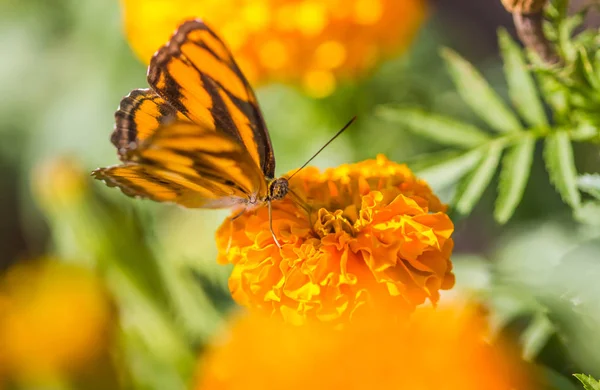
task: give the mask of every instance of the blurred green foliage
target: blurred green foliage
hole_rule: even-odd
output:
[[[273,140],[280,175],[299,166],[354,114],[359,116],[357,123],[317,158],[314,165],[324,167],[371,158],[380,152],[419,171],[456,211],[456,256],[457,289],[489,305],[497,334],[520,339],[524,357],[545,372],[548,388],[577,389],[571,376],[575,371],[600,376],[600,313],[598,281],[600,274],[600,187],[598,143],[600,122],[600,61],[598,31],[589,29],[572,39],[571,34],[582,22],[582,13],[567,17],[564,2],[548,8],[548,36],[556,43],[564,63],[559,67],[548,67],[526,54],[505,30],[499,33],[501,58],[474,65],[450,48],[438,53],[441,46],[468,48],[469,36],[455,36],[442,30],[453,27],[435,14],[407,55],[384,64],[367,78],[342,87],[333,97],[312,101],[290,86],[270,85],[257,90]],[[33,1],[20,2],[3,0],[0,16],[0,51],[7,54],[0,63],[0,94],[5,97],[0,108],[0,166],[2,174],[0,208],[6,217],[1,223],[2,266],[47,252],[101,273],[118,303],[121,327],[115,358],[123,388],[156,389],[182,389],[188,386],[199,351],[233,307],[227,288],[228,268],[215,264],[214,231],[228,212],[187,210],[173,206],[133,200],[86,177],[93,168],[118,162],[109,138],[118,101],[132,89],[146,86],[144,66],[132,56],[123,35],[117,2]],[[61,173],[80,183],[77,197],[62,188],[54,178]],[[497,198],[489,189],[498,187]]]

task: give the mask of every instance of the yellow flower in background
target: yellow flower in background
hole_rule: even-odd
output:
[[[298,325],[312,319],[336,323],[359,317],[375,306],[394,307],[388,315],[403,317],[427,299],[434,303],[439,300],[439,289],[450,289],[454,283],[450,258],[453,246],[453,225],[442,204],[425,182],[416,178],[407,166],[393,163],[380,154],[377,159],[342,166],[322,172],[315,168],[306,168],[291,179],[290,187],[294,194],[311,205],[313,211],[309,214],[295,203],[292,195],[273,203],[273,228],[282,245],[281,250],[274,244],[269,227],[268,211],[266,207],[247,213],[232,221],[227,219],[217,231],[218,262],[235,265],[228,283],[233,297],[238,303]]]
[[[32,192],[42,207],[47,208],[71,208],[74,204],[82,202],[86,194],[89,190],[89,179],[87,174],[76,159],[68,157],[58,157],[46,160],[42,163],[38,164],[32,173],[31,178]]]
[[[41,261],[14,266],[0,280],[0,351],[0,364],[7,375],[28,380],[37,378],[52,377],[58,374],[79,371],[95,363],[107,349],[111,335],[113,311],[110,301],[100,281],[87,271],[81,268],[52,261]]]
[[[454,390],[493,390],[530,389],[516,355],[506,346],[491,346],[484,342],[485,320],[473,310],[453,307],[435,310],[428,308],[417,310],[408,323],[398,324],[387,320],[389,313],[385,311],[372,313],[373,317],[365,321],[354,322],[338,331],[316,322],[299,327],[283,324],[279,321],[254,315],[237,319],[223,339],[217,339],[202,360],[195,390],[282,389],[290,390],[321,389],[400,389],[423,390],[437,389]]]
[[[288,82],[302,86],[310,95],[317,97],[327,96],[334,91],[340,80],[354,78],[370,70],[383,59],[400,53],[407,48],[423,21],[426,13],[426,2],[422,0],[206,0],[199,1],[185,0],[122,0],[125,17],[126,32],[130,43],[142,60],[147,64],[155,51],[166,42],[177,26],[183,21],[190,18],[201,18],[221,36],[232,51],[243,72],[252,84],[274,81]]]

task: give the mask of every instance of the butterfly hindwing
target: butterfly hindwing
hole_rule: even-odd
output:
[[[91,173],[95,178],[104,181],[108,186],[120,188],[123,193],[129,196],[146,198],[161,202],[166,202],[187,203],[178,200],[184,199],[190,192],[188,187],[171,179],[162,179],[160,175],[166,173],[156,168],[133,163],[127,163],[122,165],[96,169]]]
[[[104,180],[109,186],[119,187],[126,195],[143,197],[162,202],[173,202],[186,207],[219,208],[245,203],[249,200],[263,198],[267,192],[266,183],[262,174],[246,150],[239,143],[227,136],[204,128],[192,123],[179,121],[161,127],[152,135],[142,142],[136,149],[129,152],[127,161],[122,165],[94,170],[93,175],[98,179]]]
[[[257,100],[250,86],[224,44],[201,20],[191,20],[182,24],[167,44],[157,51],[150,64],[148,72],[148,81],[157,94],[192,121],[208,129],[224,133],[244,146],[256,165],[260,167],[265,177],[270,178],[274,177],[275,161],[271,143]]]
[[[117,149],[120,160],[126,160],[128,152],[136,148],[142,142],[150,136],[161,126],[168,124],[177,120],[181,121],[188,119],[172,106],[150,89],[138,89],[133,91],[121,100],[119,107],[115,114],[115,128],[111,136],[111,141]]]

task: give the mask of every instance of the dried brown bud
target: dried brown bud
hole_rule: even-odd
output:
[[[508,11],[512,13],[527,14],[536,13],[542,10],[547,1],[548,0],[501,0],[504,6]]]
[[[528,48],[537,53],[541,60],[547,64],[551,65],[559,63],[560,59],[556,52],[554,47],[550,41],[545,37],[543,29],[543,16],[541,13],[531,14],[523,14],[516,12],[513,15],[516,31],[522,43]]]

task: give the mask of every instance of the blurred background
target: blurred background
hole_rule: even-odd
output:
[[[2,268],[19,259],[36,257],[46,252],[49,238],[48,225],[32,197],[32,169],[58,156],[70,156],[87,170],[117,162],[113,147],[108,141],[113,125],[113,114],[121,98],[133,89],[145,87],[145,65],[135,57],[124,36],[121,11],[118,2],[89,2],[84,4],[62,0],[50,5],[43,1],[18,2],[3,0],[1,46],[6,55],[1,62],[0,86],[4,99],[0,107],[2,190],[1,238],[3,251]],[[503,87],[497,48],[496,29],[502,25],[513,31],[511,16],[498,1],[432,1],[431,13],[409,50],[398,58],[384,63],[356,86],[349,86],[326,99],[310,99],[292,87],[270,85],[257,89],[277,153],[278,171],[282,173],[300,165],[351,116],[359,115],[360,123],[326,151],[315,164],[324,166],[356,161],[382,153],[397,161],[405,161],[428,150],[431,146],[405,132],[378,122],[371,113],[373,107],[383,103],[408,102],[464,116],[470,114],[456,97],[438,53],[442,46],[452,47],[479,66],[501,91]],[[125,207],[139,207],[113,190],[106,193]],[[90,183],[96,190],[102,190],[100,183]],[[211,218],[211,213],[202,213],[202,219]],[[45,185],[51,185],[53,178],[46,178]],[[523,212],[529,214],[536,212],[523,207]],[[544,178],[540,178],[539,186],[545,186]],[[302,140],[302,148],[295,147]],[[551,199],[553,191],[546,191]]]
[[[18,296],[39,292],[47,299],[28,303],[56,309],[37,319],[44,324],[73,314],[59,310],[63,297],[77,314],[76,323],[60,322],[57,329],[97,322],[104,335],[120,345],[118,356],[100,349],[93,357],[76,355],[54,356],[52,361],[99,359],[93,370],[79,370],[74,383],[90,376],[106,378],[93,386],[113,389],[111,380],[134,384],[140,388],[184,388],[205,340],[222,324],[225,312],[233,307],[227,288],[228,267],[216,264],[214,233],[228,211],[185,210],[175,206],[131,199],[88,176],[92,169],[117,163],[116,151],[109,141],[117,103],[133,89],[146,87],[146,66],[134,54],[123,31],[122,10],[118,1],[32,0],[0,0],[0,97],[0,271],[14,280],[1,292]],[[497,328],[521,336],[530,359],[545,366],[560,388],[571,388],[562,378],[577,370],[600,376],[600,299],[600,251],[599,230],[577,224],[548,181],[539,150],[523,201],[508,225],[498,226],[491,216],[495,191],[492,185],[471,216],[456,223],[454,260],[457,274],[457,288],[490,303]],[[503,25],[514,36],[512,18],[497,0],[430,0],[427,18],[404,50],[353,81],[340,83],[331,95],[315,99],[297,87],[272,82],[256,89],[273,141],[280,175],[301,165],[351,117],[358,114],[358,121],[313,162],[321,168],[373,158],[380,152],[399,163],[441,148],[374,116],[375,107],[389,103],[406,103],[480,124],[457,95],[439,55],[441,47],[451,47],[473,63],[503,97],[507,92],[498,51],[496,30]],[[578,147],[576,158],[581,173],[598,171],[598,148]],[[90,283],[73,282],[72,269],[85,271]],[[115,361],[127,362],[127,375],[115,369]],[[82,335],[81,344],[98,343],[99,338]],[[65,385],[52,374],[53,387]],[[38,388],[21,378],[19,386]],[[45,337],[32,329],[27,337]],[[590,18],[588,24],[597,26],[597,20]],[[24,275],[37,274],[33,281]]]

